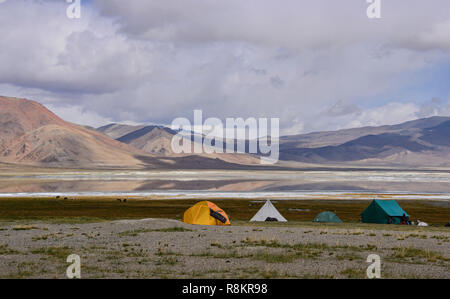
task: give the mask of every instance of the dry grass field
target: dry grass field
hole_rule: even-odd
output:
[[[307,223],[291,222],[287,225],[275,224],[248,224],[240,221],[231,226],[224,227],[187,225],[176,220],[162,219],[123,220],[98,222],[90,218],[73,221],[40,221],[24,220],[12,222],[0,222],[0,278],[65,278],[66,268],[70,265],[65,261],[71,253],[81,256],[81,278],[362,278],[366,278],[367,258],[371,253],[381,256],[381,278],[450,278],[450,257],[449,246],[450,234],[446,228],[427,228],[379,225],[361,227],[353,224],[317,225]]]
[[[156,200],[132,198],[127,198],[126,202],[120,201],[115,198],[102,197],[90,198],[83,197],[71,198],[59,197],[61,198],[28,198],[0,199],[0,220],[24,220],[61,219],[90,218],[101,220],[156,218],[181,219],[184,211],[200,200],[175,199],[171,200]],[[364,200],[272,200],[283,216],[290,221],[311,222],[317,214],[323,211],[333,211],[345,222],[354,223],[360,222],[360,214],[368,205],[370,201]],[[441,226],[450,221],[450,203],[445,201],[403,200],[399,204],[410,214],[412,220],[419,219],[435,226]],[[224,209],[229,216],[231,221],[247,221],[257,212],[264,202],[256,200],[230,199],[225,200],[217,199],[210,199]]]
[[[82,278],[366,278],[367,260],[368,254],[378,254],[382,261],[382,278],[450,278],[450,230],[443,225],[449,217],[450,210],[447,202],[400,201],[401,206],[411,215],[413,220],[417,218],[430,223],[431,227],[363,224],[359,222],[359,214],[368,205],[368,201],[332,201],[274,200],[274,204],[289,221],[288,223],[249,223],[248,219],[263,205],[263,201],[237,199],[233,200],[213,200],[229,214],[233,225],[225,227],[215,227],[188,225],[179,221],[185,209],[194,204],[197,200],[147,200],[132,198],[120,202],[115,198],[42,198],[38,199],[0,199],[0,278],[65,278],[65,270],[69,265],[66,261],[68,254],[78,254],[82,259]],[[324,210],[335,211],[345,222],[340,224],[318,224],[311,222],[315,215]]]

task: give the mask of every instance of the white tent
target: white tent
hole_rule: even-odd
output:
[[[276,221],[283,222],[287,222],[287,221],[278,211],[273,205],[270,200],[267,200],[263,207],[262,207],[250,221],[251,222],[256,222],[254,221],[262,222],[266,221],[267,218],[274,218],[278,220]]]

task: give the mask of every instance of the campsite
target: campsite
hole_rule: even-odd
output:
[[[177,0],[0,0],[0,32],[2,39],[0,54],[0,282],[11,290],[10,279],[143,279],[145,289],[160,290],[166,295],[225,295],[226,285],[235,285],[229,296],[252,295],[241,290],[250,284],[235,279],[279,279],[287,287],[275,288],[276,281],[263,281],[260,285],[268,285],[266,296],[282,297],[281,290],[292,294],[349,292],[349,288],[316,288],[305,279],[372,279],[385,278],[450,279],[450,0],[385,0],[318,1],[310,0]],[[112,280],[113,288],[128,293],[141,288],[125,288]],[[226,282],[196,283],[195,278],[231,280]]]
[[[400,200],[399,204],[414,221],[418,217],[431,226],[361,223],[361,214],[371,204],[370,200],[337,201],[331,200],[231,199],[226,200],[215,198],[207,199],[215,205],[202,205],[224,213],[231,225],[199,225],[183,223],[184,214],[191,208],[204,201],[192,199],[150,200],[130,198],[125,202],[112,198],[101,197],[96,199],[74,198],[4,199],[0,203],[0,253],[5,258],[0,265],[1,278],[65,278],[66,258],[70,254],[77,253],[83,261],[83,277],[90,278],[366,278],[367,258],[369,254],[379,254],[383,260],[382,278],[450,278],[449,269],[450,262],[449,251],[450,232],[445,225],[449,216],[450,208],[446,202],[430,202],[414,200]],[[312,222],[324,210],[339,216],[343,223]],[[249,221],[277,217],[288,221]],[[211,217],[217,221],[210,213],[203,213],[203,217]],[[194,211],[199,213],[203,208]]]

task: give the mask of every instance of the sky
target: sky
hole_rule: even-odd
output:
[[[27,98],[38,101],[67,121],[96,127],[113,122],[133,124],[169,124],[177,117],[193,118],[194,109],[202,109],[204,117],[228,118],[275,117],[280,119],[281,135],[366,126],[392,124],[435,115],[450,116],[450,2],[446,0],[381,0],[381,19],[368,19],[366,12],[369,5],[366,0],[127,0],[81,0],[81,19],[69,19],[66,14],[68,3],[64,0],[0,0],[0,95]]]

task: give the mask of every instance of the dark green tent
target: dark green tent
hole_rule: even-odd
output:
[[[386,224],[390,223],[389,219],[391,219],[391,223],[396,224],[401,224],[403,215],[410,217],[398,204],[395,200],[378,200],[374,199],[371,203],[363,212],[361,215],[362,221],[364,223],[375,223]]]
[[[327,211],[319,213],[313,221],[314,222],[318,222],[335,223],[342,223],[342,220],[335,214],[332,212]]]

